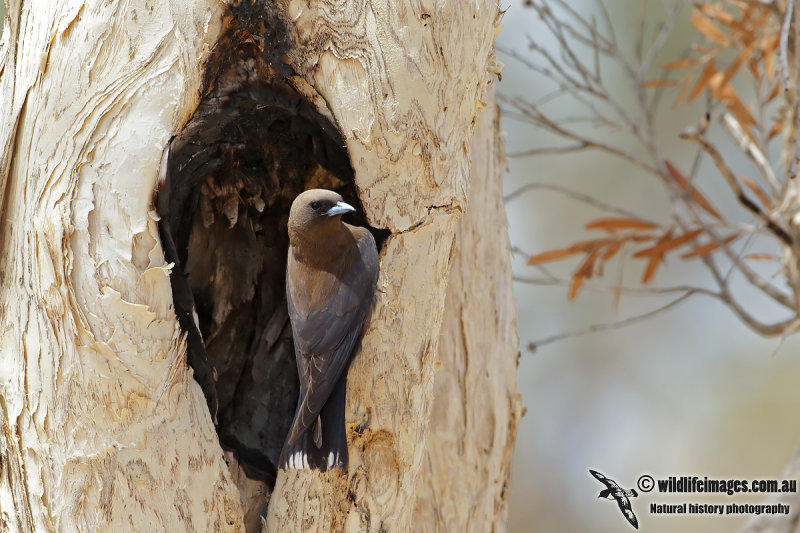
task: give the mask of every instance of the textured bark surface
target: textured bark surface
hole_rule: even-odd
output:
[[[0,56],[0,178],[0,458],[0,530],[227,531],[258,530],[266,504],[265,486],[248,480],[234,462],[227,467],[202,394],[186,366],[185,342],[173,310],[168,266],[163,255],[152,200],[162,152],[169,139],[191,119],[204,89],[204,65],[223,29],[221,4],[132,1],[122,5],[67,0],[35,6],[11,3]],[[487,2],[281,0],[267,6],[286,26],[288,48],[280,58],[292,72],[287,81],[340,129],[351,158],[356,190],[370,225],[392,231],[381,249],[380,293],[348,379],[349,472],[280,471],[264,523],[270,531],[426,530],[441,527],[455,509],[474,511],[475,524],[503,524],[505,486],[518,406],[514,390],[513,314],[509,306],[505,227],[499,200],[499,150],[494,109],[482,118],[476,145],[471,140],[496,66],[492,49],[498,27],[498,6]],[[491,198],[490,208],[461,224],[473,159],[479,164],[476,189]],[[426,450],[435,389],[442,400],[456,378],[458,396],[437,403],[435,421],[456,409],[463,418],[435,431]],[[422,505],[418,491],[441,498],[441,515]],[[453,483],[483,483],[443,497],[442,490]],[[502,375],[482,372],[479,366],[494,358]],[[495,216],[491,235],[480,237],[479,226]],[[449,479],[467,465],[478,472]],[[445,299],[452,264],[456,279]],[[496,341],[479,337],[487,331],[497,332]],[[473,259],[481,271],[469,273]],[[464,437],[461,431],[486,431]]]
[[[502,196],[502,174],[505,162],[500,134],[499,111],[490,97],[489,107],[479,118],[473,140],[469,206],[457,229],[453,262],[449,277],[438,353],[440,368],[434,376],[434,402],[422,470],[419,475],[412,531],[469,531],[473,532],[504,531],[507,511],[506,494],[521,402],[516,390],[516,372],[519,354],[511,284],[510,248]]]
[[[468,190],[469,151],[474,121],[483,105],[485,87],[497,68],[493,51],[494,40],[500,28],[497,2],[456,2],[374,0],[320,1],[288,0],[286,10],[296,32],[297,46],[289,53],[292,65],[324,99],[344,135],[356,175],[356,183],[371,226],[402,232],[424,223],[433,215],[461,212]]]
[[[470,147],[474,126],[494,64],[492,49],[499,16],[495,3],[410,3],[351,1],[334,9],[331,2],[290,1],[288,11],[297,31],[297,55],[290,55],[295,67],[325,99],[345,138],[355,173],[355,183],[370,224],[392,230],[381,251],[380,284],[387,292],[378,297],[358,355],[351,366],[348,382],[349,473],[323,475],[313,472],[279,472],[266,523],[268,531],[406,531],[411,528],[419,473],[423,466],[445,295],[455,233],[469,187]]]
[[[0,60],[0,170],[1,220],[0,225],[0,409],[2,468],[0,479],[0,531],[241,531],[241,500],[228,472],[205,402],[186,367],[184,345],[172,307],[168,268],[162,255],[152,201],[161,153],[170,136],[196,108],[202,77],[201,65],[219,29],[219,3],[86,2],[66,1],[24,4],[10,1]]]

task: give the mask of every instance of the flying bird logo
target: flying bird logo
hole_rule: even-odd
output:
[[[624,490],[615,481],[596,471],[589,469],[590,474],[606,486],[606,489],[602,490],[597,498],[615,499],[621,511],[629,523],[636,529],[638,529],[638,522],[631,506],[630,498],[639,496],[635,489]]]

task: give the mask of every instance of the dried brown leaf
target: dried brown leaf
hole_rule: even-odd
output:
[[[704,229],[697,229],[686,232],[676,237],[667,236],[666,238],[662,238],[653,246],[640,250],[633,255],[635,258],[650,257],[656,256],[661,257],[667,253],[691,241],[702,233]]]
[[[582,285],[584,280],[591,279],[595,272],[595,267],[598,257],[599,259],[601,246],[595,246],[589,251],[584,259],[575,271],[572,276],[568,292],[568,298],[571,302],[576,297],[579,290]],[[602,267],[600,269],[602,272]]]
[[[696,58],[684,58],[669,62],[663,65],[663,68],[669,70],[674,69],[678,69],[696,65],[698,61]]]
[[[529,258],[527,264],[532,265],[563,259],[572,255],[589,250],[607,241],[604,239],[598,239],[594,240],[577,242],[566,248],[547,251],[533,256]]]
[[[763,57],[764,71],[767,79],[770,83],[774,80],[775,72],[775,56],[773,51],[769,51],[767,52],[763,52]]]
[[[763,52],[773,52],[778,49],[779,41],[779,34],[777,32],[766,35],[762,38],[760,46]]]
[[[712,77],[718,73],[714,64],[713,60],[709,60],[697,81],[694,88],[689,95],[688,101],[693,101],[706,87]]]
[[[761,39],[761,49],[765,71],[767,78],[770,82],[774,80],[775,72],[775,52],[779,43],[779,37],[778,33],[773,33]]]
[[[671,177],[683,191],[691,190],[690,195],[692,201],[708,213],[718,219],[722,220],[721,216],[700,191],[690,183],[680,171],[673,165],[669,161],[665,160],[664,162]]]
[[[758,197],[761,203],[767,210],[771,210],[773,206],[772,202],[762,188],[754,181],[743,175],[738,176],[743,183]]]
[[[641,282],[645,284],[652,280],[658,267],[663,259],[663,255],[653,255],[648,262],[644,271]]]
[[[758,79],[759,77],[759,69],[758,71],[759,64],[758,60],[754,58],[750,58],[748,61],[748,68],[753,78]]]
[[[780,92],[781,84],[779,83],[775,83],[772,90],[769,94],[767,99],[767,103],[773,100]]]
[[[711,4],[695,4],[695,7],[704,14],[710,18],[714,19],[728,26],[730,26],[735,23],[736,19],[730,14],[716,6]]]
[[[749,260],[768,261],[779,261],[781,258],[778,256],[772,254],[760,253],[753,253],[751,254],[747,254],[742,257]]]
[[[757,124],[751,113],[739,98],[734,88],[728,83],[723,83],[724,75],[718,71],[716,74],[712,75],[708,82],[708,86],[711,90],[713,96],[730,111],[731,111],[745,130],[748,131],[747,126]]]
[[[780,122],[775,122],[769,131],[767,135],[767,141],[770,141],[781,131],[782,125]]]
[[[723,77],[719,83],[722,86],[726,86],[735,75],[744,63],[751,57],[756,42],[754,42],[741,51],[735,60],[726,69]],[[757,72],[753,75],[757,77]]]
[[[688,252],[682,255],[682,259],[686,259],[700,257],[704,256],[716,250],[719,246],[716,242],[710,242],[705,244],[697,246]],[[723,239],[723,243],[728,244],[740,236],[737,234],[733,234]]]
[[[581,251],[570,248],[566,248],[564,249],[552,250],[530,257],[527,264],[532,265],[553,261],[565,258],[580,252]]]
[[[576,273],[572,276],[568,291],[568,300],[571,301],[575,299],[579,290],[583,283],[584,278],[580,274]]]
[[[724,46],[730,46],[731,42],[727,35],[707,18],[702,15],[700,11],[694,11],[691,17],[690,22],[695,28],[699,32],[711,41],[721,44]]]
[[[623,241],[615,241],[610,244],[603,253],[600,259],[605,262],[612,258],[621,248]]]
[[[589,252],[576,270],[576,274],[580,274],[583,278],[588,279],[592,279],[595,269],[595,264],[599,256],[599,252],[597,248],[596,248]]]
[[[651,88],[669,86],[674,86],[678,84],[678,81],[674,80],[653,80],[641,82],[640,86],[643,88]]]
[[[658,227],[658,225],[650,222],[632,218],[604,218],[595,220],[586,224],[584,229],[599,229],[610,232],[628,229],[641,229],[639,230],[653,229]]]
[[[642,252],[649,250],[653,250],[664,243],[668,242],[671,238],[671,230],[660,237],[654,246],[641,251],[634,255],[634,257],[642,257],[649,256],[649,260],[643,273],[641,282],[644,284],[648,283],[653,277],[658,267],[663,259],[663,253],[658,253],[658,252],[642,254]]]
[[[673,104],[672,108],[675,109],[679,106],[691,87],[693,76],[692,72],[690,71],[680,79],[681,87],[679,93],[676,99]]]

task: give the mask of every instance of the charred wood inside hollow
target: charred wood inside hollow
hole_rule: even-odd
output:
[[[348,154],[337,128],[293,87],[291,68],[278,60],[280,50],[290,45],[279,19],[270,20],[263,9],[257,18],[242,5],[231,13],[226,33],[208,63],[207,90],[191,120],[173,140],[164,182],[159,185],[160,230],[167,259],[175,263],[171,278],[176,313],[187,336],[188,359],[213,411],[222,446],[233,451],[249,477],[264,480],[271,486],[275,475],[274,468],[294,412],[298,387],[291,332],[285,302],[285,269],[288,240],[286,225],[293,197],[310,187],[338,190],[348,202],[358,203]]]

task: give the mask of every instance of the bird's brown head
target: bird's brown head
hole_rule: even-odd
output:
[[[344,202],[341,195],[333,191],[322,189],[310,189],[297,196],[291,206],[288,223],[289,238],[292,245],[296,245],[305,240],[312,239],[323,239],[340,230],[341,215],[356,210],[352,206]]]

